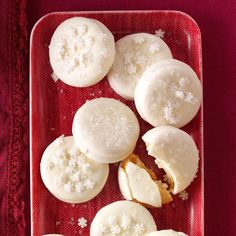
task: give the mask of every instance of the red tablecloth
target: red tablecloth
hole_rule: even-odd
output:
[[[29,36],[32,26],[40,17],[49,12],[56,11],[79,10],[109,10],[142,9],[171,9],[184,11],[195,19],[199,25],[202,32],[203,46],[204,99],[205,137],[205,235],[224,235],[231,236],[235,235],[235,228],[236,192],[234,188],[236,184],[236,147],[236,100],[235,96],[236,86],[236,32],[235,28],[236,18],[236,5],[234,0],[221,1],[203,0],[174,1],[170,0],[147,0],[143,1],[127,0],[114,1],[96,0],[66,0],[50,0],[46,1],[40,0],[31,1],[21,0],[0,0],[0,31],[1,35],[0,52],[0,172],[0,235],[30,235],[29,174],[29,116],[28,104],[29,98],[28,56],[29,48]]]

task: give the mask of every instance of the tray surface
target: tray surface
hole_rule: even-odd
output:
[[[71,135],[71,131],[73,116],[77,109],[87,100],[99,97],[110,97],[118,99],[128,105],[136,114],[139,119],[141,130],[141,136],[152,127],[140,118],[134,106],[134,102],[123,99],[112,90],[106,79],[93,86],[86,88],[74,88],[59,81],[55,83],[51,77],[52,71],[49,61],[48,48],[51,36],[58,25],[66,19],[76,16],[82,16],[96,19],[101,21],[112,31],[116,40],[128,34],[139,32],[158,33],[163,38],[170,48],[174,58],[183,61],[188,64],[194,69],[201,81],[202,79],[201,62],[201,36],[197,24],[186,14],[175,11],[112,11],[110,12],[70,12],[52,13],[40,19],[36,24],[31,35],[31,41],[30,64],[31,68],[30,95],[30,125],[31,131],[30,135],[31,143],[30,147],[31,161],[31,225],[32,235],[38,236],[48,233],[60,233],[67,236],[80,235],[89,235],[90,224],[97,211],[102,207],[115,201],[123,199],[118,186],[117,175],[118,164],[111,164],[109,178],[104,188],[98,196],[90,201],[82,204],[70,204],[57,200],[45,187],[40,176],[40,164],[41,156],[46,147],[56,138],[62,134]],[[203,220],[203,146],[203,121],[201,109],[193,121],[183,128],[193,137],[200,152],[200,167],[196,178],[183,194],[174,196],[173,202],[159,209],[150,209],[159,230],[172,228],[177,231],[181,231],[191,236],[202,236],[204,227]],[[157,169],[152,157],[148,157],[144,143],[140,137],[134,152],[140,156],[142,160],[160,176],[161,171]],[[87,227],[81,228],[78,224],[78,219],[83,217],[87,220]]]

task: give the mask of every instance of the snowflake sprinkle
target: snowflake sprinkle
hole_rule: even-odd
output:
[[[155,35],[160,38],[164,38],[164,36],[165,32],[161,29],[159,29],[155,31]]]
[[[151,53],[155,53],[160,51],[160,49],[161,45],[155,42],[156,43],[151,44],[149,48],[149,50]]]
[[[112,225],[111,228],[111,232],[116,235],[120,234],[121,230],[121,228],[117,225]]]
[[[79,225],[82,229],[83,228],[87,227],[87,220],[83,217],[82,217],[78,219],[78,227]]]
[[[144,41],[145,40],[143,36],[137,36],[133,38],[133,39],[136,44],[142,44]]]
[[[135,74],[136,72],[136,67],[132,64],[130,64],[127,69],[128,69],[128,73],[131,75]]]
[[[180,192],[178,196],[183,200],[183,201],[188,199],[188,192],[184,190],[181,192]]]
[[[145,228],[143,224],[137,223],[136,225],[135,223],[134,229],[135,233],[140,234],[144,232],[145,230]]]

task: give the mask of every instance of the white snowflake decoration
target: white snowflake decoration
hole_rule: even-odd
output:
[[[124,54],[123,58],[124,56],[124,63],[127,64],[131,63],[132,62],[132,58],[133,58],[132,54],[128,53]]]
[[[74,184],[70,181],[68,181],[64,186],[64,188],[66,192],[70,192],[74,191]]]
[[[143,224],[139,223],[135,224],[134,228],[134,232],[137,234],[141,234],[145,232],[145,226]]]
[[[145,41],[144,37],[139,35],[140,36],[135,36],[133,39],[136,45],[137,44],[141,44]]]
[[[128,68],[128,72],[130,75],[134,75],[136,72],[136,67],[132,64],[128,65],[128,66],[127,70]]]
[[[107,57],[108,53],[108,51],[105,47],[100,50],[100,53],[103,57]]]
[[[109,216],[108,219],[108,223],[111,225],[116,223],[117,221],[117,217],[115,216]]]
[[[144,67],[146,64],[147,62],[147,58],[143,55],[141,55],[137,57],[137,59],[136,63]]]
[[[175,124],[177,123],[177,119],[174,117],[174,113],[172,112],[174,112],[172,107],[168,105],[164,107],[163,110],[164,116],[163,114],[164,119],[168,121],[169,122],[171,123],[169,124]]]
[[[105,33],[100,33],[98,36],[98,40],[101,41],[106,41],[107,39],[107,34]]]
[[[183,200],[183,201],[188,199],[188,192],[184,190],[181,192],[180,192],[178,196]]]
[[[185,96],[183,92],[182,91],[178,91],[178,89],[175,93],[175,96],[181,99],[184,99]]]
[[[77,31],[78,31],[78,33],[82,35],[86,33],[87,31],[87,26],[85,25],[81,25],[83,26],[79,27]]]
[[[111,228],[111,232],[116,235],[120,234],[121,230],[122,229],[118,226],[120,225],[112,225]]]
[[[56,145],[60,146],[64,144],[65,142],[65,135],[64,134],[62,135],[55,140]]]
[[[185,97],[185,101],[189,103],[194,104],[198,101],[197,100],[193,95],[192,93],[187,93],[187,95]]]
[[[54,167],[54,163],[51,161],[47,159],[45,166],[47,170],[48,168],[49,170],[53,168]]]
[[[92,189],[93,189],[95,185],[95,181],[91,180],[92,179],[88,179],[84,182],[86,183],[84,184],[87,190]]]
[[[83,192],[85,189],[85,188],[81,183],[77,183],[75,186],[75,191],[79,193]]]
[[[151,44],[149,48],[149,50],[151,53],[155,53],[160,51],[161,45],[155,42],[156,43]]]
[[[132,218],[130,216],[126,215],[122,215],[121,220],[121,226],[123,229],[127,229],[130,225],[132,221]]]
[[[83,228],[87,227],[87,220],[83,217],[82,217],[78,219],[78,227],[79,225],[82,229]]]
[[[161,29],[159,29],[155,31],[155,35],[160,38],[164,38],[164,36],[165,32]]]

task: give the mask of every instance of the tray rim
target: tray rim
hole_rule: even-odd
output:
[[[56,15],[62,15],[66,14],[70,15],[74,15],[81,14],[79,15],[94,14],[138,14],[143,15],[141,14],[158,13],[171,13],[180,15],[184,17],[193,23],[196,28],[198,32],[199,54],[199,68],[200,80],[202,85],[203,93],[202,101],[200,109],[200,127],[199,131],[201,142],[201,150],[200,148],[201,156],[201,183],[202,187],[201,188],[201,201],[202,205],[201,210],[201,214],[202,236],[204,236],[205,232],[205,203],[204,194],[205,190],[204,171],[204,165],[205,161],[204,154],[204,113],[203,115],[204,109],[203,107],[204,103],[204,92],[203,68],[202,45],[202,36],[201,31],[199,26],[192,16],[182,11],[176,10],[99,10],[93,11],[89,10],[87,11],[57,11],[48,13],[38,19],[32,28],[30,35],[30,42],[29,46],[30,50],[29,55],[29,147],[30,169],[30,227],[31,235],[35,235],[33,233],[34,218],[33,220],[33,196],[32,191],[33,187],[32,161],[33,156],[32,153],[32,95],[33,97],[32,90],[32,57],[31,52],[32,52],[34,32],[43,20],[47,20],[47,18],[52,17]]]

